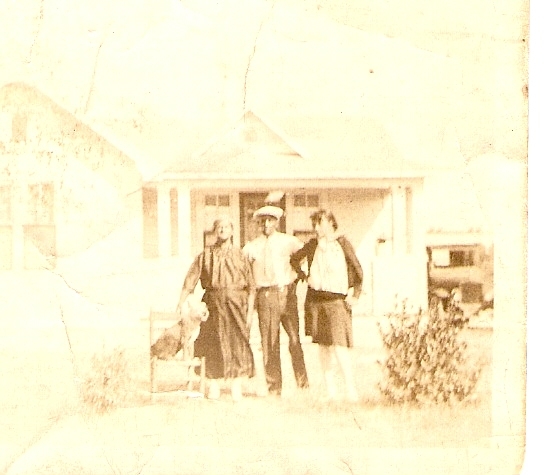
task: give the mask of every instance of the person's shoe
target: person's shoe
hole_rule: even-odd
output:
[[[216,400],[220,398],[220,388],[218,382],[217,382],[213,380],[210,383],[208,393],[206,398]]]
[[[243,396],[242,393],[241,381],[239,378],[235,378],[232,382],[231,391],[232,399],[235,403],[241,400]]]
[[[268,392],[267,388],[258,388],[257,390],[256,388],[255,395],[257,397],[264,398],[268,396]]]

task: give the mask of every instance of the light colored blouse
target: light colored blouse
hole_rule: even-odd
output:
[[[349,287],[347,265],[344,252],[337,239],[329,240],[321,238],[318,243],[309,273],[308,282],[309,286],[315,290],[324,291],[347,295]]]

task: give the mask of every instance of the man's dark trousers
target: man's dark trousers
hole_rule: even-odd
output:
[[[296,282],[283,287],[266,287],[258,289],[256,300],[261,338],[266,380],[270,394],[280,395],[282,388],[282,378],[280,354],[280,324],[284,328],[289,338],[289,349],[291,356],[293,369],[298,387],[305,388],[309,386],[302,347],[299,336],[299,321],[296,291]]]

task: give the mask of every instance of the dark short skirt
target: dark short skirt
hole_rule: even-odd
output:
[[[352,315],[351,310],[345,300],[345,296],[340,294],[335,294],[308,289],[305,305],[305,334],[311,336],[314,343],[329,346],[336,346],[353,347]]]

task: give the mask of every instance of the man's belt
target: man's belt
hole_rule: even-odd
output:
[[[229,290],[244,291],[248,290],[247,287],[235,286],[226,286],[222,287],[206,287],[205,290],[208,291],[222,291]]]
[[[257,291],[278,291],[282,292],[283,291],[291,286],[295,285],[294,281],[292,283],[285,285],[281,286],[277,285],[267,286],[262,286],[258,287]]]

